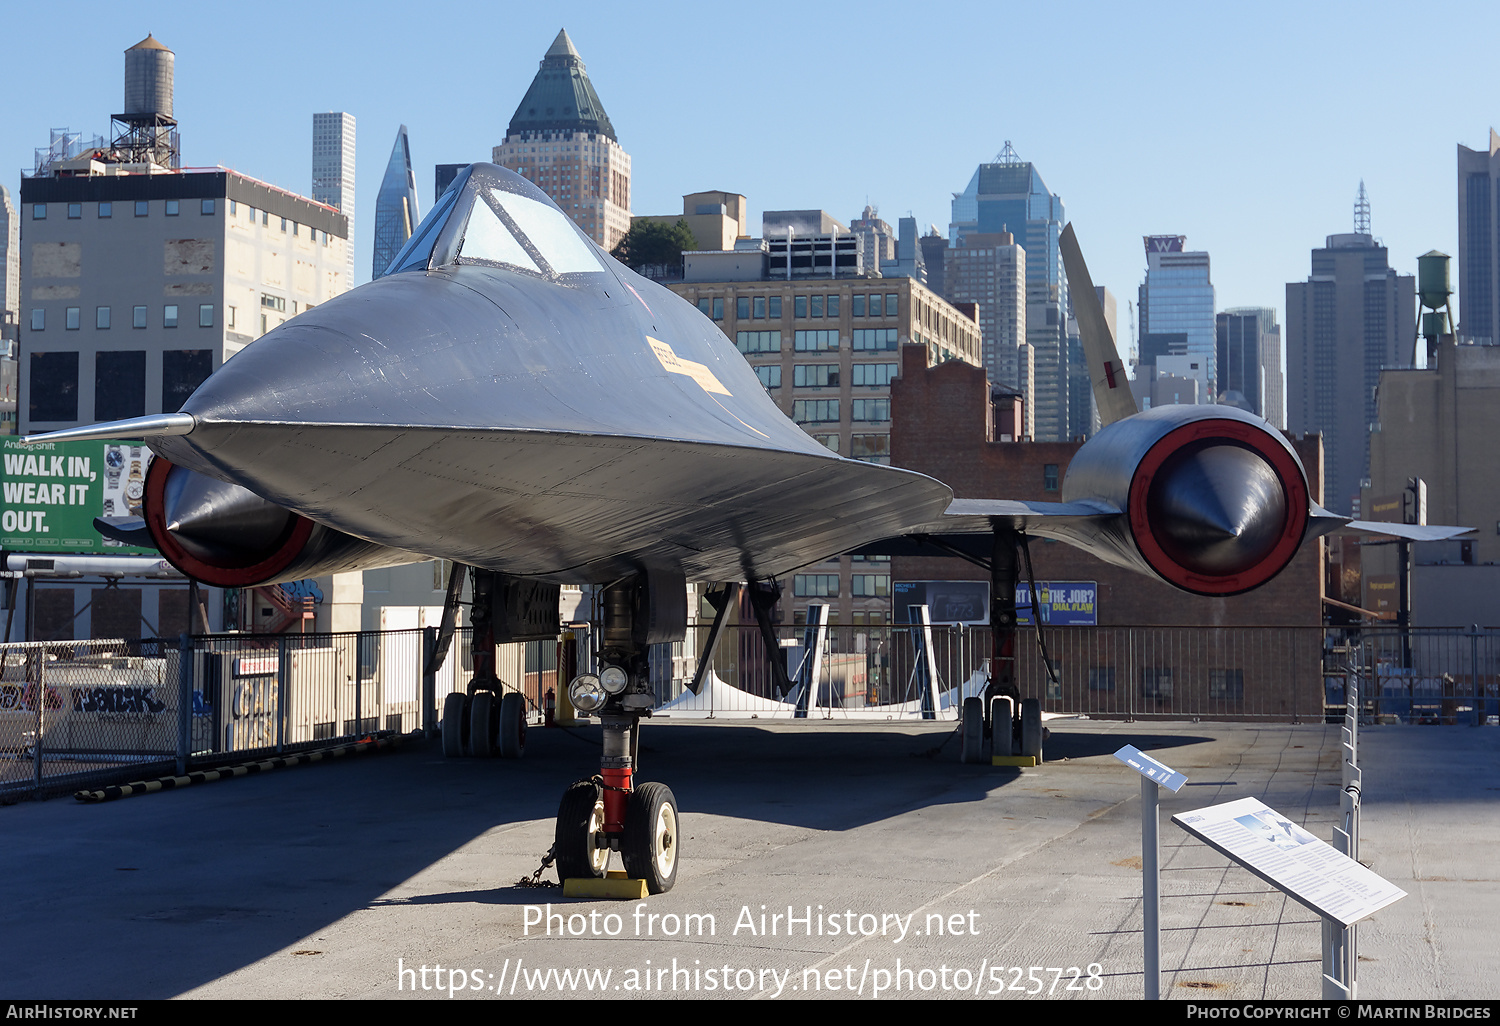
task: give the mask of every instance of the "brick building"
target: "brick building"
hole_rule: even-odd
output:
[[[1059,665],[1061,685],[1045,689],[1049,708],[1097,714],[1162,715],[1173,712],[1174,688],[1179,709],[1228,715],[1319,715],[1322,707],[1321,656],[1323,544],[1306,544],[1283,573],[1253,593],[1225,598],[1196,597],[1162,582],[1109,564],[1063,543],[1038,539],[1029,546],[1038,587],[1049,581],[1095,581],[1097,626],[1050,629],[1050,657]],[[950,485],[958,498],[1012,498],[1059,502],[1069,463],[1083,442],[1000,442],[996,422],[1013,415],[1014,396],[1004,389],[993,391],[982,369],[956,361],[929,367],[921,347],[903,347],[900,374],[891,384],[891,463],[930,475]],[[892,581],[988,581],[987,571],[962,559],[897,557],[892,562]],[[1308,472],[1311,495],[1320,495],[1321,443],[1316,434],[1292,442]],[[1020,644],[1022,693],[1044,694],[1040,662],[1028,663],[1035,645]],[[1234,630],[1234,628],[1289,628],[1284,630]]]

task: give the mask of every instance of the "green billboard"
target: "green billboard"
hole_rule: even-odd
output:
[[[0,483],[3,487],[3,503],[0,507],[0,549],[15,552],[140,555],[156,555],[155,549],[128,546],[101,536],[93,523],[95,516],[139,516],[151,451],[139,442],[117,441],[52,442],[26,446],[13,436],[0,441]]]

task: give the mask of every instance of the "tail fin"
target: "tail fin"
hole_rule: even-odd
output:
[[[1070,222],[1062,231],[1059,244],[1066,272],[1073,310],[1078,324],[1089,375],[1102,424],[1107,425],[1139,412],[1131,392],[1119,354]]]

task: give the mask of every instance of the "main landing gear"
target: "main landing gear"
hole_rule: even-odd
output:
[[[683,639],[686,621],[685,588],[682,576],[640,574],[605,589],[599,672],[579,674],[569,685],[569,697],[579,711],[597,715],[604,733],[599,775],[572,785],[563,796],[557,815],[554,853],[560,880],[604,878],[612,850],[619,852],[628,877],[644,881],[650,894],[670,891],[676,879],[681,849],[677,801],[666,784],[635,781],[641,721],[650,715],[654,700],[650,682],[648,654],[650,644]]]

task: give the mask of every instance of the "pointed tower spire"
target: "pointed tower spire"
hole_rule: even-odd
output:
[[[584,63],[566,31],[562,28],[542,59],[537,73],[511,120],[507,132],[507,139],[528,132],[576,132],[595,133],[613,140],[617,136],[588,77]]]
[[[581,56],[574,46],[565,28],[559,30],[559,33],[544,57],[570,57],[582,60]]]
[[[1354,208],[1354,227],[1357,234],[1371,235],[1371,225],[1370,206],[1363,180],[1361,180]]]

